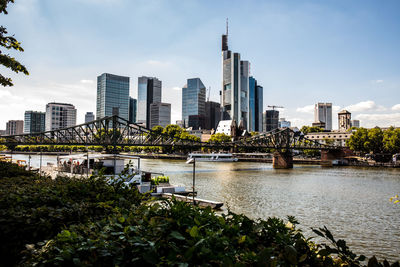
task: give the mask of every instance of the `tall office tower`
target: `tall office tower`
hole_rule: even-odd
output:
[[[49,131],[57,129],[70,127],[76,125],[76,117],[77,111],[72,104],[60,103],[53,102],[46,105],[45,126],[46,131]]]
[[[205,102],[205,129],[211,130],[212,129],[216,130],[219,122],[220,122],[221,118],[221,107],[219,103],[210,101],[206,101],[208,102]]]
[[[263,131],[266,132],[271,131],[278,128],[279,126],[279,111],[277,110],[265,110],[267,111],[263,114],[264,116],[263,120],[264,120],[263,124],[264,128]]]
[[[150,105],[153,103],[161,102],[161,89],[162,85],[161,81],[154,77],[149,77],[143,76],[138,78],[138,97],[137,102],[138,100],[137,109],[137,123],[144,123],[147,128],[150,128],[151,124],[150,119]]]
[[[24,122],[23,120],[11,120],[6,123],[6,135],[16,135],[23,134]]]
[[[351,120],[351,127],[354,127],[359,128],[360,126],[360,121],[358,120]]]
[[[240,53],[232,53],[228,48],[228,31],[222,37],[222,64],[223,68],[221,97],[222,117],[223,120],[230,120],[234,119],[239,125],[242,122],[247,129],[249,118],[248,120],[249,111],[248,113],[249,81],[249,75],[250,63],[247,61],[240,61]]]
[[[94,116],[93,112],[87,112],[85,115],[85,123],[87,123],[95,120],[95,116]]]
[[[33,133],[37,133],[44,132],[45,130],[45,112],[31,111],[25,111],[24,118],[24,133],[28,134]]]
[[[342,111],[338,113],[338,130],[341,131],[346,131],[350,129],[351,127],[351,114],[350,112],[346,110],[342,110]]]
[[[129,123],[134,123],[136,122],[137,106],[137,99],[130,97],[129,100]]]
[[[149,127],[150,129],[154,127],[155,126],[160,126],[165,127],[170,124],[171,124],[171,104],[167,103],[155,102],[150,105],[150,114],[149,118],[150,123]]]
[[[205,114],[205,107],[206,89],[202,81],[198,78],[194,78],[190,79],[187,79],[187,83],[182,89],[182,119],[185,123],[189,125],[189,116],[194,115],[199,116],[204,118]]]
[[[103,74],[97,77],[97,97],[96,114],[96,118],[99,119],[110,116],[116,115],[127,120],[128,120],[129,104],[129,77],[120,76],[107,73],[103,73]]]
[[[248,130],[251,131],[262,131],[263,129],[262,124],[263,126],[263,117],[262,113],[263,107],[263,87],[258,85],[257,86],[257,82],[253,77],[249,77],[249,123]]]
[[[316,105],[315,103],[314,114],[314,123],[323,122],[325,123],[325,130],[329,130],[328,131],[332,130],[332,103],[317,103]]]

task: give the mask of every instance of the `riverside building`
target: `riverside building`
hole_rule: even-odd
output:
[[[136,119],[137,123],[143,124],[147,128],[151,128],[151,117],[150,119],[151,104],[161,102],[161,92],[162,82],[158,79],[154,77],[149,77],[143,76],[138,78],[138,87],[137,110],[137,117]]]
[[[107,73],[103,73],[103,74],[97,77],[97,93],[96,114],[96,118],[99,119],[110,116],[116,115],[124,119],[128,120],[129,104],[129,85],[130,81],[129,77],[115,75]]]
[[[150,129],[154,127],[155,126],[160,126],[165,127],[170,124],[171,124],[171,104],[167,103],[155,102],[157,103],[152,103],[150,106],[150,123],[149,127]]]
[[[6,123],[6,135],[16,135],[23,134],[24,121],[22,120],[11,120]]]
[[[45,126],[46,131],[49,131],[57,129],[70,127],[76,125],[76,117],[77,111],[72,104],[52,102],[46,105]]]
[[[187,79],[187,83],[182,89],[182,119],[189,127],[193,127],[197,129],[200,128],[204,128],[204,123],[199,122],[205,120],[205,107],[206,93],[206,89],[200,78],[193,78],[191,79]],[[189,118],[193,118],[191,122]]]
[[[25,111],[24,118],[24,132],[25,134],[36,133],[44,132],[45,130],[45,112],[31,111]]]

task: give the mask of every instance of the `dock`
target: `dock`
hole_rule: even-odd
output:
[[[184,196],[176,194],[169,193],[165,193],[161,194],[161,196],[166,198],[170,198],[174,197],[178,200],[183,201],[189,203],[195,203],[193,204],[202,207],[210,207],[214,209],[219,209],[223,206],[223,202],[219,202],[208,200],[202,199],[195,197],[194,198],[190,196]]]

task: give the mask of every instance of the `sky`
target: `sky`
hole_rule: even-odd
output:
[[[21,42],[25,52],[8,52],[28,68],[30,75],[16,74],[1,66],[0,73],[13,79],[14,87],[0,87],[0,129],[4,129],[8,120],[23,120],[25,110],[45,111],[45,104],[54,101],[74,104],[78,112],[77,123],[84,123],[84,113],[96,110],[96,78],[104,72],[130,77],[130,95],[137,99],[137,80],[139,76],[154,76],[162,80],[162,101],[172,104],[172,122],[181,119],[181,91],[188,78],[199,77],[210,91],[210,100],[219,102],[219,93],[222,83],[221,34],[225,33],[225,20],[229,17],[229,49],[240,53],[243,60],[249,60],[251,64],[251,73],[264,88],[264,111],[269,104],[283,106],[280,116],[292,122],[292,126],[311,125],[314,119],[314,104],[318,102],[331,102],[333,106],[333,128],[337,129],[337,112],[345,108],[352,113],[352,119],[360,119],[362,127],[375,127],[400,126],[400,1],[340,0],[331,1],[291,0],[281,1],[251,0],[86,0],[17,0],[8,7],[9,15],[0,14],[0,23]]]

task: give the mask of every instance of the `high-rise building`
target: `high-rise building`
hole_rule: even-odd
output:
[[[87,112],[85,115],[85,123],[91,122],[95,120],[95,116],[94,116],[93,112]]]
[[[165,127],[170,124],[171,124],[171,104],[167,103],[155,102],[150,105],[150,124],[148,128],[152,128],[155,126],[160,126]]]
[[[360,126],[360,121],[358,120],[351,120],[351,127],[354,127],[359,128]]]
[[[317,103],[316,105],[315,103],[314,114],[314,123],[323,122],[325,123],[325,130],[329,130],[328,131],[332,130],[332,103]]]
[[[103,74],[97,77],[97,97],[96,114],[96,118],[99,119],[109,116],[116,115],[124,119],[128,120],[129,104],[129,77],[120,76],[107,73],[103,73]]]
[[[226,34],[222,35],[222,63],[223,67],[222,86],[221,97],[222,119],[225,120],[234,120],[239,124],[243,124],[247,129],[249,120],[248,104],[249,102],[249,83],[250,63],[247,61],[240,61],[240,53],[232,53],[228,48],[228,31]]]
[[[46,105],[45,126],[46,131],[49,131],[57,129],[70,127],[76,125],[76,117],[77,111],[72,104],[60,103],[53,102]]]
[[[136,122],[137,106],[137,100],[131,97],[129,99],[129,123],[134,123]]]
[[[149,129],[151,125],[150,118],[150,104],[155,103],[161,102],[161,92],[162,82],[154,77],[149,77],[143,76],[138,78],[138,91],[137,116],[136,121],[139,123],[143,123]]]
[[[23,134],[24,122],[23,120],[11,120],[6,123],[6,135],[16,135]]]
[[[262,131],[263,129],[262,125],[263,125],[263,91],[263,87],[259,85],[257,85],[257,81],[255,80],[253,76],[249,77],[249,123],[248,130],[251,131]]]
[[[279,128],[289,128],[291,127],[291,123],[290,121],[286,121],[285,118],[280,118],[279,121]]]
[[[217,129],[218,123],[220,122],[221,118],[221,107],[219,103],[210,101],[206,101],[208,102],[205,102],[205,129],[209,130],[214,129],[214,130]]]
[[[346,131],[350,129],[351,127],[351,114],[350,112],[346,110],[342,110],[342,111],[338,113],[338,130],[341,131]]]
[[[199,116],[204,118],[205,114],[205,107],[206,89],[202,81],[198,78],[193,78],[191,79],[187,79],[187,83],[182,89],[182,119],[189,125],[189,116],[194,115]]]
[[[31,111],[25,111],[24,118],[24,132],[25,134],[36,133],[44,132],[45,130],[45,112]]]
[[[278,128],[279,126],[279,111],[277,110],[266,110],[266,111],[263,115],[264,118],[262,119],[264,120],[263,124],[264,128],[263,131],[266,132],[271,131]]]

